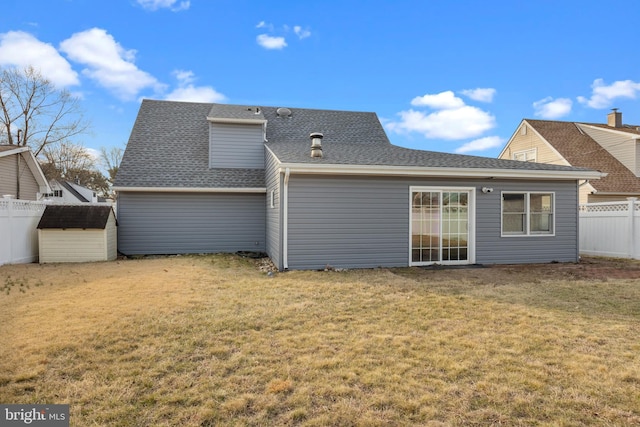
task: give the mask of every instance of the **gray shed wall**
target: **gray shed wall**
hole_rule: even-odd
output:
[[[121,192],[118,198],[118,250],[125,254],[165,254],[188,253],[210,253],[246,251],[265,251],[265,193],[153,193]]]
[[[259,124],[234,124],[210,123],[210,141],[209,162],[210,168],[236,168],[261,169],[265,167],[263,126]]]
[[[288,264],[290,269],[319,269],[328,265],[344,268],[360,268],[403,266],[409,265],[409,186],[476,187],[476,262],[480,264],[550,262],[576,262],[578,257],[577,204],[577,187],[574,181],[535,182],[523,181],[388,178],[344,177],[331,178],[292,174],[289,185],[288,242]],[[555,237],[501,237],[501,191],[555,191]],[[493,193],[485,194],[479,190],[484,186],[493,187]]]

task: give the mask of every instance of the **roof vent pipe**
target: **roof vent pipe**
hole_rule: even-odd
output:
[[[323,137],[323,133],[315,132],[310,134],[311,142],[311,157],[317,157],[321,158],[323,156],[321,142]]]

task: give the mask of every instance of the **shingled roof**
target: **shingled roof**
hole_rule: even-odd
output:
[[[533,128],[571,165],[583,167],[607,173],[608,175],[598,180],[590,181],[590,185],[598,192],[609,193],[640,193],[640,178],[636,177],[634,173],[626,167],[610,153],[587,134],[581,131],[575,122],[552,121],[524,119]],[[633,127],[625,126],[614,130],[626,132],[635,135],[640,135],[639,131]],[[592,124],[588,125],[608,129],[612,128],[602,124]]]
[[[84,205],[47,205],[37,227],[39,229],[105,229],[109,216],[113,211],[112,206]]]
[[[115,187],[143,187],[226,188],[264,187],[264,169],[209,169],[209,123],[207,119],[214,104],[143,100],[114,183]]]
[[[114,187],[199,188],[265,188],[264,169],[209,169],[209,119],[246,120],[266,120],[266,146],[282,163],[304,165],[368,166],[401,167],[497,169],[508,171],[594,172],[588,168],[513,161],[482,157],[410,149],[392,145],[375,113],[295,108],[290,109],[291,114],[279,115],[276,107],[234,105],[143,100],[115,181]],[[309,134],[320,131],[324,136],[322,142],[323,158],[311,158]]]

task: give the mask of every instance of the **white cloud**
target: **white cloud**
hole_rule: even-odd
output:
[[[398,113],[401,119],[399,122],[391,122],[387,124],[387,128],[398,133],[405,133],[414,132],[421,133],[425,138],[434,139],[438,138],[452,140],[462,139],[475,137],[480,135],[484,132],[495,127],[495,118],[490,114],[476,107],[468,106],[465,105],[458,108],[440,110],[429,114],[420,111],[416,111],[412,109]]]
[[[88,66],[81,72],[102,86],[112,91],[119,97],[126,100],[135,98],[138,93],[147,87],[159,91],[164,87],[150,74],[139,69],[133,62],[135,58],[136,50],[126,50],[115,41],[113,37],[104,30],[99,28],[94,28],[82,32],[73,34],[69,39],[65,40],[60,44],[60,48],[71,60]]]
[[[441,139],[454,140],[477,137],[486,131],[495,127],[495,117],[489,113],[477,107],[466,105],[462,99],[454,95],[453,91],[446,91],[435,94],[427,94],[414,98],[410,104],[415,107],[426,107],[436,111],[426,112],[414,109],[405,110],[398,113],[400,120],[386,123],[386,129],[398,133],[419,133],[429,139]]]
[[[40,41],[30,34],[22,31],[11,31],[9,32],[0,34],[0,65],[5,66],[14,67],[22,69],[26,67],[31,66],[39,70],[43,77],[47,78],[54,85],[60,88],[64,88],[80,84],[78,76],[66,59],[62,57],[56,49],[51,45]]]
[[[458,97],[456,97],[452,91],[447,91],[436,94],[427,94],[420,97],[416,97],[411,101],[411,105],[416,106],[426,106],[435,109],[455,109],[463,107],[465,105],[463,100]]]
[[[266,34],[261,34],[257,36],[257,41],[259,45],[267,49],[282,49],[287,46],[287,44],[284,37],[278,37],[270,36]]]
[[[273,31],[273,25],[264,21],[260,21],[256,26],[256,28],[266,28],[271,31]]]
[[[167,8],[175,12],[188,9],[190,6],[190,1],[188,0],[181,1],[175,0],[137,0],[137,3],[145,9],[148,10],[155,11],[163,8]]]
[[[457,154],[458,153],[464,153],[482,151],[502,146],[504,144],[504,140],[497,136],[490,136],[474,140],[463,145],[455,150]]]
[[[493,88],[477,88],[475,89],[470,89],[461,91],[462,94],[468,97],[473,100],[481,102],[492,102],[494,96],[497,91]]]
[[[640,83],[631,80],[617,81],[610,85],[606,85],[603,79],[595,79],[592,85],[592,93],[591,98],[586,98],[581,96],[577,97],[578,101],[592,108],[606,108],[612,105],[613,100],[620,98],[624,98],[635,99],[640,92]]]
[[[547,119],[557,119],[567,115],[571,112],[573,102],[567,98],[562,98],[554,99],[551,97],[547,97],[533,103],[534,111],[534,115]]]
[[[178,81],[178,87],[164,97],[167,100],[193,102],[204,102],[208,103],[213,102],[223,102],[226,98],[224,95],[218,92],[213,88],[209,86],[202,86],[198,87],[191,84],[196,80],[192,71],[177,70],[172,73]]]
[[[311,36],[311,32],[308,30],[304,29],[300,26],[294,26],[293,29],[295,33],[301,40],[303,39]]]

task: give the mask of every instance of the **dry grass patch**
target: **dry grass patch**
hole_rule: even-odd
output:
[[[386,269],[337,272],[292,272],[269,277],[258,271],[252,261],[226,255],[149,259],[75,265],[25,265],[0,267],[0,284],[23,283],[24,292],[12,290],[0,294],[0,401],[15,403],[70,403],[72,425],[165,426],[250,425],[630,425],[640,423],[640,285],[636,279],[551,281],[538,275],[509,282],[510,272],[459,270]]]

